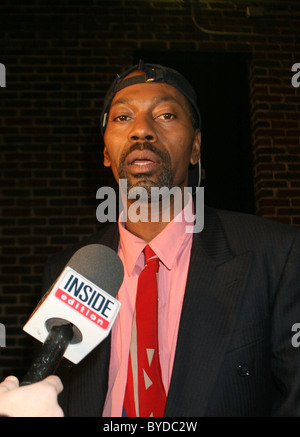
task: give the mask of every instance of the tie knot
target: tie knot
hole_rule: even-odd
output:
[[[144,250],[145,258],[145,264],[149,265],[149,262],[153,262],[158,265],[159,259],[157,255],[155,253],[151,248],[149,245],[147,245]]]

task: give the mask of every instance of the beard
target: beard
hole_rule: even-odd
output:
[[[142,142],[136,142],[126,151],[121,156],[119,162],[119,179],[127,179],[127,193],[132,189],[138,189],[141,187],[146,190],[149,202],[151,199],[151,188],[155,187],[160,188],[167,187],[165,188],[171,189],[173,182],[173,177],[171,165],[171,159],[169,154],[167,151],[163,151],[157,148],[150,142],[146,141]],[[130,153],[135,150],[149,150],[156,154],[161,159],[161,164],[159,169],[152,172],[143,172],[132,175],[128,170],[125,160]]]

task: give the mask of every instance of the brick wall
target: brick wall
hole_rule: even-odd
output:
[[[0,322],[6,325],[6,348],[1,348],[0,371],[4,375],[11,373],[22,376],[31,359],[32,340],[20,330],[40,296],[44,262],[49,255],[95,231],[99,227],[95,215],[97,204],[95,193],[100,186],[113,184],[111,174],[102,165],[102,142],[99,132],[99,115],[105,91],[116,73],[130,66],[135,52],[142,50],[235,53],[250,53],[249,70],[250,102],[255,198],[257,214],[300,227],[300,198],[299,89],[291,86],[292,65],[300,61],[299,27],[300,23],[300,7],[298,1],[259,2],[264,11],[264,16],[247,16],[246,2],[230,1],[127,1],[99,0],[47,2],[39,0],[18,1],[2,0],[0,8],[0,62],[6,66],[6,88],[0,88],[1,223],[0,238],[1,299]]]

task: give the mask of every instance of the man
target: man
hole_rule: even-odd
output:
[[[162,384],[166,396],[165,417],[196,416],[300,416],[300,367],[299,350],[292,344],[293,326],[299,321],[300,297],[299,275],[300,259],[300,232],[295,228],[242,214],[206,208],[203,232],[186,233],[186,226],[193,218],[193,200],[182,201],[183,219],[177,222],[171,201],[169,223],[162,220],[161,201],[151,198],[151,187],[178,187],[181,193],[188,184],[189,166],[198,164],[200,157],[201,119],[194,92],[184,77],[170,68],[141,63],[117,78],[107,94],[101,119],[101,126],[104,137],[104,164],[111,167],[116,180],[127,180],[127,202],[118,224],[113,223],[79,245],[98,242],[109,246],[117,251],[124,264],[124,280],[118,294],[122,306],[110,336],[79,364],[68,371],[68,379],[63,378],[64,390],[61,401],[65,414],[72,416],[121,416],[124,412],[132,360],[132,345],[135,341],[135,307],[138,279],[144,260],[143,250],[148,243],[159,259],[158,286],[158,338]],[[50,260],[45,278],[45,290],[56,279],[77,246]],[[140,204],[147,219],[138,220],[128,213],[134,201],[129,195],[130,190],[138,193],[143,188],[149,197]],[[159,221],[151,221],[148,208],[154,204],[158,207]]]

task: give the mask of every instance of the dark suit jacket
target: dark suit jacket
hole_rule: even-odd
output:
[[[300,416],[300,348],[293,347],[291,340],[293,335],[292,326],[300,320],[300,231],[296,228],[248,215],[206,208],[204,230],[198,234],[194,234],[189,271],[183,305],[172,377],[165,412],[165,417],[235,416]],[[110,336],[77,366],[69,366],[66,377],[62,376],[65,387],[60,402],[67,416],[101,416],[106,395],[110,352]],[[45,291],[57,277],[75,250],[76,246],[49,260],[45,277]],[[101,232],[79,244],[102,243],[117,250],[118,242],[117,223],[106,226]]]

